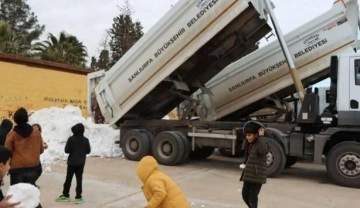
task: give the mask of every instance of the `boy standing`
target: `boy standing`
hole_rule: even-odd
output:
[[[258,195],[260,192],[262,185],[266,183],[266,171],[267,167],[266,162],[266,157],[269,149],[265,140],[264,135],[264,127],[259,123],[250,121],[245,124],[244,129],[244,134],[246,139],[245,162],[245,166],[240,179],[243,183],[242,196],[244,201],[248,206],[250,208],[257,208],[258,202]]]
[[[77,183],[76,188],[75,204],[79,204],[83,202],[82,193],[82,180],[84,167],[86,159],[86,155],[90,153],[91,149],[90,144],[88,138],[83,136],[85,129],[83,124],[79,123],[70,128],[73,133],[73,136],[69,137],[65,146],[65,153],[69,153],[67,164],[68,164],[67,169],[66,179],[63,188],[63,194],[59,196],[56,200],[58,202],[70,202],[69,193],[71,184],[73,176],[75,173]]]
[[[2,146],[0,146],[0,178],[2,181],[4,177],[7,173],[10,168],[10,164],[11,152],[10,150]],[[4,198],[4,196],[1,189],[0,190],[0,208],[13,208],[18,207],[16,206],[20,204],[20,202],[15,203],[11,203],[10,200],[11,196],[8,196]]]

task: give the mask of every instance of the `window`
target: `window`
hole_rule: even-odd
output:
[[[355,60],[355,83],[356,85],[360,85],[360,59],[356,59],[358,60]]]

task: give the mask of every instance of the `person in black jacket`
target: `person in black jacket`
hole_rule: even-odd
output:
[[[10,162],[11,156],[12,154],[10,150],[2,146],[0,146],[0,178],[1,180],[4,178],[8,171],[10,167]],[[22,202],[11,202],[11,197],[13,196],[8,196],[4,197],[2,190],[0,188],[0,208],[13,208],[18,207],[18,205]]]
[[[75,203],[79,204],[83,202],[82,193],[82,184],[83,172],[86,159],[86,155],[90,153],[91,149],[90,144],[88,138],[83,136],[85,128],[83,124],[79,123],[70,128],[73,133],[73,136],[69,137],[65,146],[65,153],[69,154],[67,162],[67,171],[66,178],[65,182],[63,186],[63,194],[59,196],[56,200],[58,202],[70,202],[69,193],[71,184],[73,176],[75,173],[77,183],[76,190]]]
[[[11,130],[13,126],[13,124],[9,119],[5,119],[1,122],[0,129],[0,146],[4,146],[7,135]],[[4,185],[3,184],[3,180],[1,178],[0,182],[0,186]]]
[[[266,168],[267,170],[266,160],[269,149],[264,136],[265,130],[262,124],[252,121],[250,121],[245,124],[243,131],[246,139],[245,160],[245,165],[243,164],[239,167],[245,170],[243,170],[240,180],[244,182],[243,184],[242,195],[244,201],[248,206],[250,208],[257,208],[258,204],[258,195],[260,192],[262,185],[266,183]]]
[[[11,130],[13,126],[13,124],[9,119],[5,119],[1,122],[0,129],[0,145],[3,146],[4,146],[4,145],[6,138],[7,135]]]

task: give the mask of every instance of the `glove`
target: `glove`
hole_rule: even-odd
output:
[[[239,165],[240,170],[241,169],[245,169],[246,165],[243,163]]]

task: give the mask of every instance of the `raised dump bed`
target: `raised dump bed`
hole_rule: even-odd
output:
[[[268,101],[267,96],[274,95],[280,98],[284,98],[291,95],[295,92],[293,81],[291,77],[287,63],[278,41],[276,40],[270,44],[261,48],[245,57],[231,64],[210,80],[205,86],[211,93],[207,94],[203,93],[199,90],[194,95],[201,103],[197,111],[201,120],[211,121],[218,120],[235,121],[256,111],[266,106]],[[337,1],[329,11],[301,26],[285,36],[286,41],[297,69],[305,87],[315,83],[320,80],[329,77],[330,57],[336,54],[349,53],[353,52],[357,45],[358,6],[356,1]]]
[[[199,0],[195,1],[181,0],[162,18],[107,72],[96,72],[89,75],[89,110],[95,112],[98,108],[108,124],[118,124],[125,120],[142,119],[157,119],[161,118],[186,99],[202,86],[227,65],[256,49],[258,41],[272,29],[267,24],[263,14],[258,12],[251,2],[244,0]],[[255,1],[254,5],[262,6],[259,1]]]

